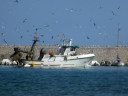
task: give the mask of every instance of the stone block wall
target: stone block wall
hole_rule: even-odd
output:
[[[119,48],[115,47],[83,47],[81,46],[78,50],[77,48],[77,53],[80,54],[94,53],[95,55],[95,56],[94,60],[98,60],[96,61],[101,62],[103,60],[108,60],[115,61],[117,56],[117,52],[118,53],[122,61],[125,63],[128,61],[128,47],[117,47]],[[0,63],[2,59],[6,58],[10,58],[10,54],[11,56],[14,52],[14,47],[18,47],[23,50],[29,51],[31,48],[31,46],[0,46]],[[41,48],[45,48],[44,49],[48,55],[50,51],[51,52],[54,52],[55,54],[58,47],[56,46],[36,46],[35,49],[35,58],[36,60],[39,56]],[[24,52],[23,55],[23,59],[24,59],[26,54]]]

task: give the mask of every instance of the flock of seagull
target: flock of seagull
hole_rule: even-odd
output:
[[[90,21],[94,27],[98,27],[97,26],[96,22],[92,19],[90,19]],[[76,10],[72,8],[70,9],[67,8],[64,10],[72,12],[76,11]],[[24,23],[28,22],[28,18],[24,18],[22,22],[23,23]],[[51,26],[49,24],[45,24],[43,27],[47,28]],[[34,27],[36,32],[39,30],[37,29],[43,29],[41,28],[35,28],[35,27],[33,24],[33,29]],[[5,37],[3,40],[6,45],[8,45],[8,43],[5,39]],[[113,11],[112,10],[112,15],[115,16],[116,16],[115,12]],[[2,31],[1,36],[4,37],[5,35],[4,31],[3,33]],[[91,39],[91,37],[87,36],[86,38],[87,40]],[[19,3],[20,1],[19,0],[15,0],[14,2]],[[51,39],[53,39],[57,37],[51,36]],[[21,34],[20,39],[23,39],[23,35],[22,36]],[[3,29],[5,29],[5,26],[0,27]],[[120,6],[119,5],[117,9],[120,10]],[[44,37],[44,35],[42,34],[39,36]],[[104,7],[100,6],[99,9],[100,7],[100,9]],[[45,43],[45,41],[41,41],[44,43]],[[52,13],[53,16],[55,13]],[[55,22],[58,23],[58,21]],[[29,30],[26,31],[29,32]],[[59,35],[56,36],[59,37]],[[100,32],[99,34],[101,34]]]

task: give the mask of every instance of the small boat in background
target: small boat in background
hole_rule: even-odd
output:
[[[9,65],[13,63],[8,59],[3,59],[1,63],[1,65]]]
[[[100,65],[103,66],[111,66],[111,61],[106,59],[107,60],[102,60]]]
[[[122,63],[120,58],[119,55],[117,55],[117,60],[113,62],[111,66],[124,66],[125,64],[123,62]]]
[[[91,66],[100,66],[100,63],[97,61],[95,60],[91,62]]]

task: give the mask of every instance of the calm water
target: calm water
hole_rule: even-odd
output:
[[[128,96],[128,67],[93,67],[86,69],[83,68],[79,69],[53,69],[33,68],[20,68],[8,67],[4,67],[0,66],[0,96]]]

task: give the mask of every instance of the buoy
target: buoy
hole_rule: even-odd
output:
[[[32,66],[33,67],[35,67],[35,63],[33,61]]]
[[[52,56],[55,56],[55,53],[52,53]]]
[[[31,57],[28,57],[29,62],[31,59]]]
[[[64,59],[65,60],[67,61],[67,56],[65,56]]]

